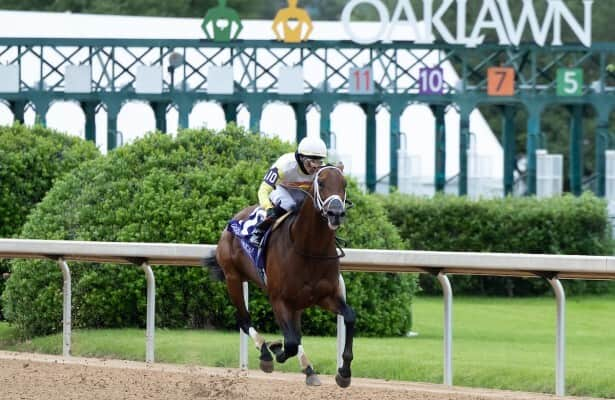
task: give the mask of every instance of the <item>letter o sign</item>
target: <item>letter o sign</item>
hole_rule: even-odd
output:
[[[357,43],[366,45],[374,43],[381,39],[389,23],[389,13],[385,5],[379,0],[352,0],[347,3],[343,10],[341,17],[345,31],[350,36],[351,40]],[[379,15],[380,25],[379,31],[375,36],[371,37],[358,36],[351,30],[351,14],[355,7],[363,3],[372,5],[377,11]]]

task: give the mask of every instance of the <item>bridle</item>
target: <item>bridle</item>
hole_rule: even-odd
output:
[[[346,202],[346,192],[344,189],[344,198],[342,199],[340,195],[335,194],[328,197],[323,201],[321,196],[319,187],[318,183],[318,179],[321,172],[328,169],[333,169],[337,171],[341,174],[343,174],[341,170],[337,167],[328,165],[321,168],[316,172],[313,183],[313,193],[314,191],[313,199],[315,208],[319,211],[322,216],[326,218],[329,207],[331,203],[335,200],[339,200],[342,205],[342,210],[346,209],[345,208]]]
[[[343,175],[342,171],[338,167],[328,165],[321,168],[316,172],[313,183],[313,195],[305,190],[306,194],[313,199],[314,206],[319,211],[320,215],[326,219],[330,204],[335,200],[339,200],[341,202],[343,212],[346,208],[346,190],[344,190],[344,198],[336,194],[328,196],[327,198],[323,200],[319,190],[318,179],[320,174],[323,170],[330,169],[334,169]],[[340,242],[336,236],[335,246],[340,252],[333,255],[317,255],[307,254],[300,251],[297,248],[294,244],[290,230],[291,224],[287,224],[289,230],[288,234],[294,251],[299,255],[306,258],[325,259],[338,259],[345,256],[345,253],[340,245]]]

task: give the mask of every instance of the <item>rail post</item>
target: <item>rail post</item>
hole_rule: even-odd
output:
[[[337,364],[338,368],[341,368],[343,363],[342,354],[344,350],[346,334],[346,330],[343,316],[338,314],[337,319]],[[346,289],[344,280],[341,274],[339,276],[339,282],[340,294],[343,300],[346,301]]]
[[[565,296],[565,292],[561,283],[557,277],[547,278],[554,291],[556,297],[557,309],[556,336],[556,362],[555,385],[555,391],[557,396],[565,396],[565,304],[566,300]]]
[[[240,369],[244,370],[248,369],[248,335],[239,328],[240,336],[240,343],[239,366]],[[242,285],[244,302],[247,310],[248,310],[249,297],[248,282],[243,281]]]
[[[444,360],[443,383],[447,385],[452,385],[452,305],[452,296],[453,298],[452,289],[448,277],[443,273],[439,271],[437,278],[442,287],[444,299]]]
[[[61,268],[63,276],[63,348],[63,357],[69,357],[71,352],[71,327],[72,309],[71,276],[69,268],[65,260],[61,256],[57,261],[60,268]]]
[[[154,363],[155,331],[155,278],[151,266],[146,262],[142,262],[142,268],[146,274],[147,284],[147,309],[146,332],[146,363]]]

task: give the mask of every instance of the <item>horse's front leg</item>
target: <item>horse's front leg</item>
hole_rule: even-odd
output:
[[[299,346],[301,343],[300,324],[296,321],[300,320],[300,312],[292,310],[281,300],[272,300],[271,303],[275,317],[282,331],[284,338],[284,344],[279,343],[273,344],[269,346],[270,350],[273,351],[276,356],[276,361],[283,363],[289,358],[297,355],[299,350]]]
[[[339,313],[343,316],[346,329],[346,335],[344,349],[342,356],[342,366],[338,369],[338,373],[336,376],[336,381],[339,386],[343,388],[348,387],[351,381],[351,370],[350,366],[353,359],[353,344],[354,330],[356,315],[353,309],[346,304],[344,300],[340,299],[340,309]]]
[[[353,359],[353,343],[356,315],[353,309],[340,297],[326,299],[321,305],[322,307],[343,316],[346,332],[344,349],[342,355],[342,366],[338,368],[338,372],[335,378],[338,386],[345,388],[349,386],[351,382],[351,363]]]

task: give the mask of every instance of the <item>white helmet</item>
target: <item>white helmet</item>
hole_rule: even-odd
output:
[[[308,136],[303,138],[299,144],[297,152],[301,155],[309,157],[316,157],[325,158],[327,155],[327,149],[326,145],[323,140],[317,137],[312,137]]]

